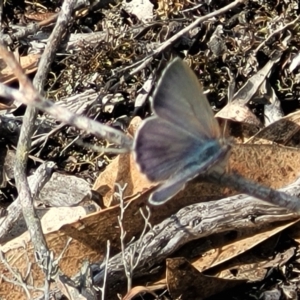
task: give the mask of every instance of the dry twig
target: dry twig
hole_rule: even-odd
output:
[[[15,176],[16,184],[21,202],[23,215],[35,249],[35,257],[38,263],[45,273],[45,284],[44,291],[45,299],[49,299],[49,291],[50,285],[49,281],[52,273],[52,265],[51,256],[44,237],[39,219],[36,214],[33,203],[33,200],[27,180],[26,171],[28,156],[31,146],[31,138],[33,133],[35,120],[37,115],[37,109],[32,106],[28,107],[24,117],[23,123],[19,137],[16,155]],[[44,83],[48,74],[51,62],[55,56],[55,52],[60,42],[68,22],[70,21],[76,0],[65,0],[63,4],[62,9],[59,15],[57,23],[50,37],[39,65],[34,81],[33,86],[29,81],[25,74],[22,71],[19,65],[14,61],[13,63],[18,66],[20,78],[19,76],[20,89],[30,97],[32,95],[31,90],[34,91],[34,86],[40,91],[43,89]],[[29,86],[29,91],[26,90]]]
[[[115,284],[121,280],[126,280],[124,261],[123,256],[129,256],[133,249],[138,253],[143,250],[143,254],[141,257],[133,275],[134,278],[144,276],[152,272],[154,268],[182,246],[191,241],[218,233],[232,230],[258,227],[267,224],[275,222],[295,219],[299,218],[298,215],[290,211],[286,208],[274,206],[270,204],[247,195],[236,195],[224,199],[194,204],[183,208],[175,214],[155,226],[141,238],[124,249],[124,254],[120,253],[111,258],[109,262],[101,263],[95,273],[94,280],[95,284],[100,284],[103,280],[104,268],[108,268],[108,275],[107,282],[111,289]],[[296,182],[281,190],[286,193],[293,194],[300,194],[300,178]]]
[[[145,223],[143,230],[140,237],[136,243],[134,243],[135,247],[132,247],[129,252],[125,252],[125,242],[126,232],[123,225],[124,214],[126,209],[130,202],[124,206],[124,199],[123,193],[126,188],[126,184],[122,189],[119,184],[115,184],[118,189],[117,196],[120,202],[120,215],[118,219],[119,224],[121,233],[120,232],[121,247],[122,259],[124,267],[124,271],[127,279],[127,291],[129,292],[132,288],[133,270],[138,266],[145,249],[146,245],[140,245],[138,242],[142,240],[146,232],[148,227],[153,228],[149,222],[150,216],[151,216],[149,208],[147,206],[148,216],[145,215],[142,209],[139,210],[144,219]],[[106,267],[106,273],[107,271],[107,265]]]
[[[29,106],[31,105],[41,110],[46,112],[63,123],[71,125],[90,133],[91,133],[100,138],[106,139],[111,142],[122,147],[123,153],[130,151],[132,146],[132,140],[120,131],[90,119],[87,117],[74,114],[64,107],[56,105],[50,101],[45,99],[39,95],[28,78],[24,73],[22,69],[11,53],[7,51],[3,44],[0,43],[0,54],[5,61],[14,72],[19,81],[21,86],[21,90],[17,90],[4,85],[0,83],[0,96],[9,99],[13,101],[18,100]]]
[[[155,56],[163,52],[182,36],[186,34],[191,30],[203,22],[209,19],[225,13],[227,11],[236,7],[241,4],[245,2],[245,0],[236,0],[231,3],[211,13],[197,19],[189,25],[181,30],[177,33],[164,42],[155,50],[154,50],[152,54],[137,62],[127,67],[120,70],[121,71],[126,71],[124,70],[130,69],[136,66],[137,66],[135,69],[130,72],[130,76],[132,76],[137,73],[143,69],[152,61]]]

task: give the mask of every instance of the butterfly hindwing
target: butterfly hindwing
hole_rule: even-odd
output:
[[[182,176],[181,174],[170,179],[165,182],[160,186],[150,195],[149,202],[152,204],[156,205],[160,205],[166,202],[179,192],[184,189],[185,186],[187,181],[191,180],[193,178],[198,174],[198,170],[190,170],[186,176]]]
[[[226,161],[226,157],[228,152],[228,148],[220,146],[217,141],[211,140],[203,147],[197,151],[195,151],[189,159],[184,159],[181,163],[185,164],[181,168],[180,172],[174,173],[153,192],[149,199],[150,204],[158,205],[162,204],[167,201],[175,195],[184,188],[187,182],[216,164],[219,160]],[[202,159],[197,159],[199,157]]]

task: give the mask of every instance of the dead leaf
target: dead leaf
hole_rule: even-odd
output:
[[[166,277],[168,289],[173,300],[174,299],[188,299],[186,300],[195,299],[204,299],[210,296],[218,293],[226,289],[231,288],[241,283],[240,281],[226,280],[210,276],[206,276],[202,274],[189,263],[185,258],[180,257],[178,258],[170,258],[166,260]]]
[[[232,241],[227,241],[219,234],[214,237],[209,238],[210,242],[209,249],[202,252],[200,256],[196,259],[191,260],[192,265],[201,272],[216,266],[220,264],[230,260],[235,257],[249,250],[271,237],[289,227],[299,222],[299,219],[287,222],[281,222],[281,224],[271,224],[262,228],[255,228],[247,230],[241,231],[236,238]],[[245,279],[245,278],[238,277],[238,278]]]
[[[136,195],[148,189],[155,184],[149,182],[145,176],[141,174],[137,168],[136,164],[134,160],[130,154],[121,154],[108,165],[104,172],[101,173],[97,179],[94,184],[93,189],[100,194],[103,198],[104,206],[109,207],[116,204],[113,197],[114,189],[114,185],[117,181],[121,186],[127,185],[126,189],[124,192],[125,197]]]
[[[296,252],[295,247],[291,247],[283,252],[278,252],[275,256],[273,251],[271,256],[265,257],[261,256],[258,252],[260,247],[260,245],[250,251],[245,253],[235,258],[220,266],[220,271],[213,270],[213,272],[207,272],[211,275],[219,278],[237,280],[235,279],[244,280],[248,282],[253,282],[262,281],[267,275],[269,269],[272,268],[280,267],[287,263],[291,258],[295,256]]]
[[[96,180],[93,186],[93,190],[97,191],[103,198],[103,201],[106,207],[109,207],[118,203],[115,203],[113,198],[114,186],[116,182],[122,186],[127,185],[126,189],[124,192],[125,197],[137,195],[155,185],[147,180],[145,176],[140,173],[135,162],[131,154],[121,154],[108,165],[104,172],[102,172]],[[128,129],[129,135],[133,136],[137,130],[141,122],[141,118],[135,117],[131,122]]]
[[[37,21],[41,21],[49,19],[49,18],[54,16],[55,14],[56,16],[56,13],[50,12],[45,12],[43,13],[25,13],[24,16],[29,19]]]
[[[263,83],[276,63],[278,62],[281,56],[281,53],[277,53],[279,54],[269,60],[264,67],[248,79],[246,83],[238,90],[231,101],[215,115],[219,118],[228,119],[234,121],[247,123],[259,126],[261,125],[259,119],[254,115],[250,109],[246,106],[258,91],[260,87]]]
[[[249,139],[246,143],[249,144],[269,144],[278,143],[276,144],[295,146],[297,146],[293,144],[289,144],[290,140],[300,131],[300,111],[290,114],[275,122],[263,129],[255,135]]]
[[[275,145],[263,145],[243,144],[241,145],[233,145],[232,151],[229,162],[229,168],[232,172],[236,172],[248,179],[271,187],[276,189],[293,182],[298,176],[300,168],[300,163],[298,164],[299,149]]]
[[[30,55],[20,57],[20,58],[19,62],[26,75],[27,74],[30,74],[37,70],[38,61],[41,56],[40,54],[28,54]],[[0,69],[0,82],[4,84],[8,84],[16,80],[16,78],[13,73],[11,69],[7,67]],[[3,65],[3,62],[2,64],[0,60],[0,64]]]
[[[224,119],[226,119],[237,122],[246,123],[260,127],[261,127],[261,123],[258,119],[252,112],[249,108],[242,103],[235,101],[236,102],[231,102],[226,105],[223,109],[216,114],[216,117]]]

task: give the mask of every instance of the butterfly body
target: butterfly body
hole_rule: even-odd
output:
[[[140,169],[150,181],[163,183],[158,189],[151,194],[149,201],[153,204],[162,204],[171,198],[185,187],[186,182],[192,179],[201,173],[206,172],[217,164],[225,161],[231,147],[221,136],[219,126],[213,115],[211,108],[202,92],[196,76],[184,62],[177,58],[171,62],[162,75],[152,100],[152,108],[155,114],[144,121],[138,131],[133,146],[135,159]]]

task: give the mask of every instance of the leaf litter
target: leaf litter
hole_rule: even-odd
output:
[[[148,100],[160,74],[170,59],[178,55],[184,58],[196,73],[217,116],[229,120],[229,133],[239,144],[233,147],[229,169],[251,179],[277,189],[292,184],[299,174],[298,101],[299,79],[297,58],[299,54],[297,2],[247,1],[202,22],[183,34],[179,33],[197,19],[223,7],[231,2],[212,1],[208,3],[185,1],[135,1],[122,3],[93,1],[90,7],[82,6],[76,9],[73,22],[68,29],[70,34],[55,57],[45,88],[45,96],[73,111],[134,135],[139,122],[135,123],[132,131],[128,128],[133,116],[145,117],[151,113]],[[75,128],[59,123],[49,115],[40,113],[37,119],[28,171],[28,175],[44,160],[54,160],[62,177],[59,192],[69,196],[67,202],[74,203],[69,190],[72,183],[65,173],[81,177],[99,197],[102,210],[91,213],[90,203],[80,206],[75,205],[58,209],[47,205],[48,222],[42,221],[47,243],[56,256],[63,253],[59,266],[66,276],[76,276],[84,259],[88,259],[94,271],[101,268],[101,260],[105,257],[107,239],[111,242],[109,269],[110,273],[121,249],[119,228],[123,226],[126,233],[122,244],[127,245],[135,236],[135,243],[147,236],[142,234],[142,230],[163,230],[162,223],[189,205],[203,203],[208,210],[213,208],[216,200],[235,195],[230,189],[202,182],[192,182],[170,203],[163,207],[152,208],[149,221],[138,209],[146,213],[147,197],[154,186],[139,173],[130,154],[113,155],[94,151],[89,143],[103,148],[110,147],[106,142]],[[132,275],[134,279],[128,290],[132,297],[126,296],[125,274],[119,275],[120,282],[107,285],[106,299],[117,299],[118,292],[128,299],[150,291],[148,297],[155,292],[158,298],[203,299],[223,291],[231,287],[232,298],[251,299],[251,294],[266,300],[270,295],[292,299],[297,292],[298,239],[285,228],[295,232],[297,216],[278,208],[273,211],[254,201],[253,210],[248,211],[248,220],[258,224],[253,229],[238,227],[215,233],[208,225],[206,234],[171,252],[149,269],[134,269]],[[51,33],[59,7],[58,3],[45,0],[30,4],[4,1],[2,19],[3,38],[20,57],[19,61],[25,73],[35,72],[39,58]],[[32,298],[40,296],[44,276],[35,263],[33,250],[28,231],[8,242],[2,243],[1,250],[5,255],[5,260],[22,274],[21,280],[28,286],[28,291],[17,286],[18,280],[1,264],[2,281],[0,295],[4,299],[24,298],[29,292]],[[24,110],[20,103],[8,103],[1,99],[1,140],[10,151],[15,149]],[[8,205],[10,199],[17,195],[11,175],[2,179],[6,186],[1,189],[3,207]],[[127,187],[122,194],[126,207],[122,225],[118,222],[120,193],[116,188],[116,183]],[[17,85],[16,75],[6,71],[1,62],[1,83]],[[40,23],[37,31],[19,38],[21,28],[29,28],[33,18]],[[236,87],[232,99],[228,99],[229,76],[226,67],[233,73]],[[268,255],[262,258],[257,249],[272,238],[276,240],[266,245]],[[146,58],[163,45],[167,45],[148,62]],[[178,38],[168,46],[169,39],[177,34]],[[32,275],[30,281],[25,275],[29,269]],[[250,283],[241,285],[245,281],[257,281],[254,285]],[[14,283],[9,282],[4,278],[14,278]],[[237,211],[231,217],[234,224]],[[79,135],[82,143],[75,143]],[[220,199],[220,207],[226,211]],[[140,274],[149,274],[139,279]]]

